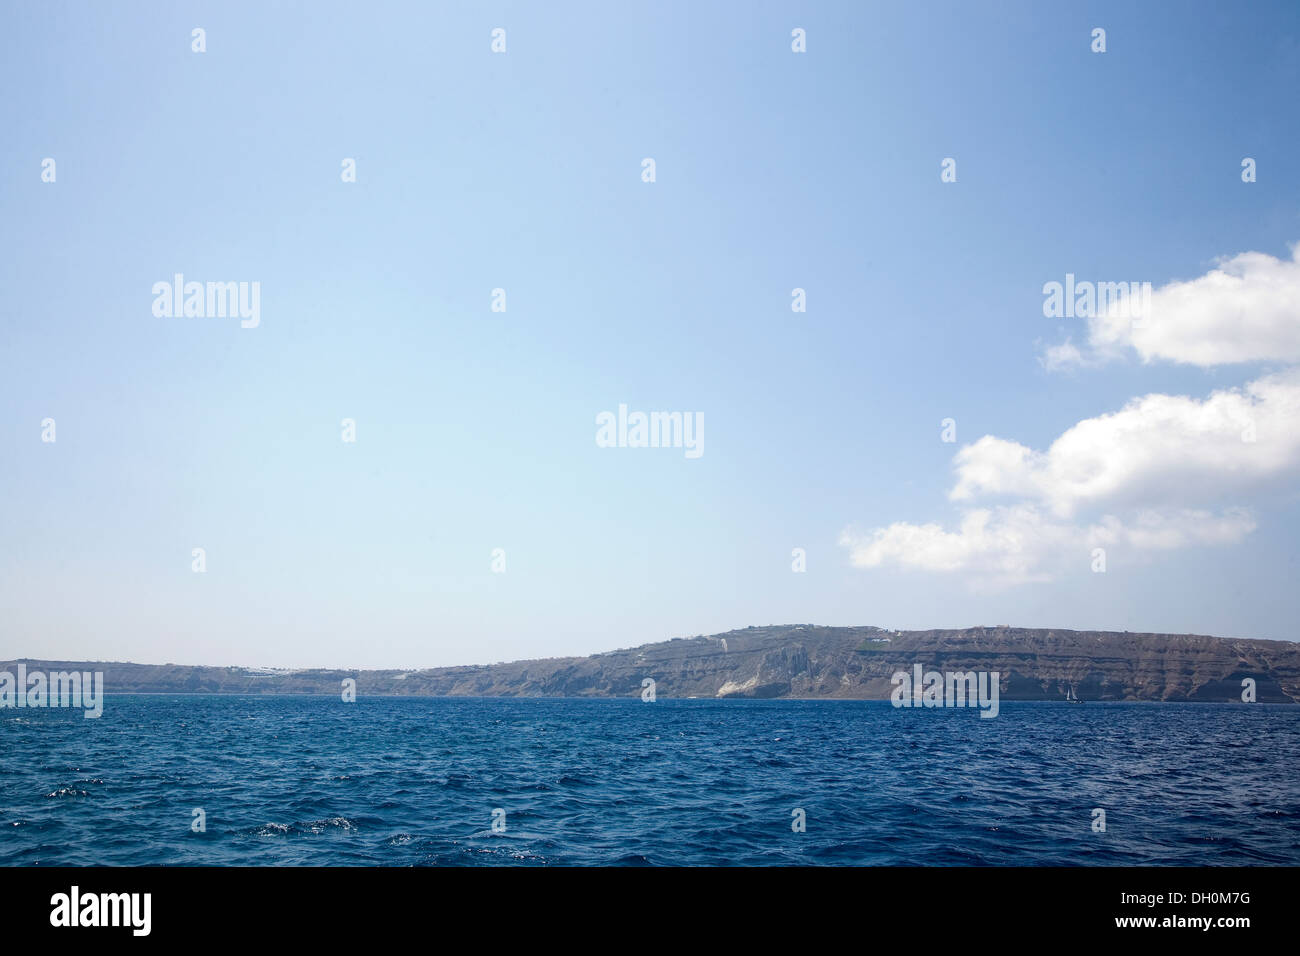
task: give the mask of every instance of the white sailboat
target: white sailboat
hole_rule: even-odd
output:
[[[1067,702],[1078,703],[1083,702],[1073,692],[1072,687],[1067,686],[1067,695],[1066,700]]]

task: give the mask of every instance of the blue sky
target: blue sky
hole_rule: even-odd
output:
[[[282,666],[436,666],[589,652],[752,624],[812,623],[920,628],[994,623],[1295,639],[1299,469],[1292,439],[1295,306],[1291,246],[1300,239],[1300,9],[1293,4],[996,4],[363,5],[6,5],[0,19],[0,283],[0,655]],[[973,470],[996,458],[989,502],[955,499],[961,451],[986,435],[1043,453],[1069,429],[1151,394],[1194,401],[1283,375],[1263,418],[1273,425],[1243,460],[1172,443],[1169,474],[1139,462],[1094,498],[1061,493],[1075,458],[1043,466],[1028,488],[990,445],[966,454]],[[1247,251],[1270,258],[1238,266],[1263,323],[1241,362],[1188,362],[1167,338],[1104,352],[1084,319],[1044,318],[1042,285],[1065,277],[1182,285],[1206,335],[1230,335],[1233,309],[1195,281]],[[178,272],[193,280],[260,282],[260,325],[245,330],[235,318],[155,317],[151,287]],[[705,451],[596,447],[595,415],[619,406],[702,414]],[[1025,506],[1009,536],[949,539],[972,507]],[[1115,531],[1103,574],[1091,571],[1092,529],[1148,527],[1159,523],[1160,545]],[[1061,368],[1043,357],[1068,339],[1083,359]],[[1151,448],[1138,415],[1128,445]],[[943,158],[956,159],[957,182],[939,181]],[[1257,161],[1257,182],[1241,182],[1242,157]],[[1092,28],[1106,29],[1107,52],[1090,51]],[[793,28],[806,29],[807,53],[791,52]],[[791,571],[791,549],[806,549],[807,572]],[[807,290],[807,312],[791,312],[793,288]],[[507,311],[490,311],[492,289],[506,289]],[[206,30],[206,53],[191,51],[192,28]],[[941,442],[942,419],[956,420],[956,443]],[[489,49],[495,27],[506,29],[506,53]],[[341,441],[341,419],[356,420],[356,442]],[[357,182],[340,181],[346,157],[356,159]],[[506,573],[492,572],[492,549],[505,549]],[[656,181],[642,182],[642,158],[655,159]]]

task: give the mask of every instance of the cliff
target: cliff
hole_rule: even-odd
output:
[[[107,693],[339,694],[342,679],[355,677],[359,695],[436,696],[639,696],[643,678],[653,678],[660,697],[809,698],[888,699],[891,674],[920,663],[929,671],[999,671],[1003,700],[1060,700],[1071,687],[1083,700],[1240,701],[1243,677],[1256,680],[1258,701],[1300,702],[1300,643],[1203,636],[997,627],[897,632],[871,627],[830,627],[797,625],[746,628],[716,635],[673,640],[588,656],[408,671],[290,670],[23,660],[29,670],[103,670]],[[14,670],[16,662],[0,662],[0,670]]]

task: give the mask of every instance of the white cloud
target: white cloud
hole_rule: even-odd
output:
[[[1082,367],[1099,364],[1099,360],[1091,353],[1085,354],[1068,336],[1065,342],[1045,348],[1040,360],[1041,364],[1049,371]]]
[[[1075,537],[1070,529],[1044,521],[1040,512],[1031,506],[968,510],[955,530],[950,531],[937,524],[918,525],[900,522],[865,533],[847,529],[840,536],[840,544],[849,549],[850,562],[856,567],[871,568],[889,565],[929,571],[974,571],[1010,582],[1019,582],[1042,578],[1039,566],[1047,553],[1067,543],[1061,539]]]
[[[839,537],[855,566],[867,568],[887,566],[926,570],[971,572],[977,580],[1006,584],[1050,579],[1067,567],[1085,568],[1092,548],[1115,549],[1120,560],[1137,560],[1150,553],[1197,545],[1222,545],[1238,542],[1257,527],[1248,510],[1230,506],[1216,512],[1208,503],[1240,495],[1268,481],[1300,475],[1300,370],[1295,369],[1249,382],[1244,388],[1219,390],[1202,400],[1154,393],[1132,400],[1119,412],[1084,420],[1065,431],[1045,452],[989,435],[961,449],[954,458],[956,481],[948,496],[963,509],[956,527],[900,522],[865,532],[848,529]],[[975,508],[975,500],[996,496],[1012,498],[1011,504]],[[1079,520],[1085,510],[1097,516]]]
[[[1132,348],[1144,362],[1163,360],[1206,367],[1256,361],[1300,362],[1300,244],[1294,246],[1290,261],[1254,251],[1219,260],[1213,270],[1193,280],[1172,282],[1153,291],[1148,313],[1136,322],[1117,307],[1089,320],[1087,353],[1068,342],[1047,348],[1041,361],[1050,369],[1094,363],[1117,357]]]
[[[956,527],[900,522],[863,532],[847,528],[839,538],[856,567],[890,566],[945,572],[967,572],[975,583],[1007,584],[1049,579],[1068,567],[1086,567],[1091,551],[1099,546],[1123,561],[1194,545],[1223,545],[1239,542],[1257,527],[1250,511],[1230,503],[1268,483],[1300,477],[1300,367],[1258,378],[1241,387],[1217,390],[1204,399],[1155,393],[1132,399],[1120,411],[1079,421],[1042,451],[988,434],[954,456],[955,482],[948,495],[961,511]],[[1146,362],[1164,360],[1201,366],[1262,361],[1300,363],[1300,243],[1288,261],[1252,251],[1219,261],[1216,268],[1194,280],[1170,283],[1152,292],[1150,305],[1135,321],[1120,302],[1090,320],[1086,348],[1069,340],[1045,349],[1041,361],[1048,370],[1095,365],[1133,350]],[[976,506],[988,498],[1008,498],[1008,503]]]
[[[1254,517],[1246,509],[1230,508],[1219,514],[1195,509],[1141,510],[1126,522],[1109,514],[1087,525],[1059,521],[1031,504],[965,511],[958,527],[950,532],[937,524],[918,525],[901,522],[865,533],[846,528],[838,542],[849,550],[850,561],[855,567],[872,568],[890,565],[911,569],[942,572],[969,571],[978,583],[1006,585],[1048,580],[1067,569],[1089,569],[1094,548],[1101,547],[1122,561],[1138,559],[1153,551],[1165,551],[1196,545],[1220,545],[1238,542],[1256,528]]]
[[[1300,471],[1300,371],[1292,370],[1249,382],[1243,388],[1216,391],[1204,400],[1155,393],[1131,400],[1120,412],[1084,420],[1068,429],[1044,452],[989,435],[960,450],[954,458],[957,481],[948,497],[962,503],[987,495],[1014,495],[1042,502],[1057,516],[1069,516],[1082,506],[1115,503],[1143,505],[1166,504],[1190,493],[1202,498],[1243,491],[1255,483]]]
[[[1109,516],[1092,529],[1091,541],[1098,546],[1116,544],[1136,551],[1171,550],[1191,545],[1219,545],[1235,543],[1254,531],[1257,525],[1249,509],[1234,506],[1217,515],[1203,510],[1184,510],[1173,512],[1141,511],[1129,525],[1125,526]]]

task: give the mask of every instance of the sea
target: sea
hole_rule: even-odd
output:
[[[1264,704],[1002,702],[996,719],[981,718],[979,709],[901,709],[886,701],[372,698],[108,695],[102,717],[84,720],[81,709],[0,709],[0,863],[10,865],[565,866],[974,865],[1300,865],[1300,706]]]

